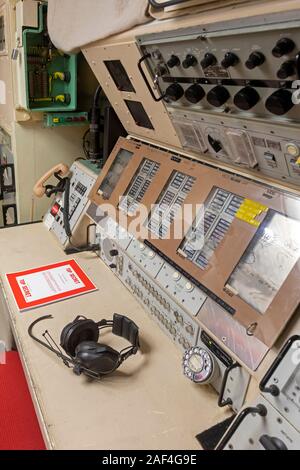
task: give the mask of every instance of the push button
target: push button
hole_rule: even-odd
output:
[[[60,205],[57,203],[55,203],[52,208],[50,212],[53,217],[56,217],[60,209]]]

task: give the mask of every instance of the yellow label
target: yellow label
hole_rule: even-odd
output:
[[[268,207],[265,206],[260,203],[257,202],[249,199],[244,199],[244,200],[236,214],[236,218],[240,220],[244,221],[258,228],[261,222],[255,219],[264,212],[268,212]]]

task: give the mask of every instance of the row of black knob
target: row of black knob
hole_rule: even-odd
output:
[[[272,52],[273,56],[279,58],[292,52],[296,48],[294,41],[288,38],[281,38],[273,49]],[[265,55],[259,51],[253,51],[245,63],[245,65],[248,69],[252,70],[264,64],[266,60]],[[295,73],[295,62],[291,60],[284,63],[278,73],[278,78],[283,79],[287,78]],[[227,52],[224,58],[221,62],[221,66],[226,69],[236,66],[240,61],[239,57],[234,52]],[[214,54],[208,52],[201,61],[200,64],[203,69],[207,69],[209,67],[217,65],[218,61]],[[182,62],[182,67],[186,69],[194,67],[199,63],[197,59],[193,54],[188,54]],[[167,62],[169,68],[179,67],[181,64],[179,57],[173,54]]]
[[[230,92],[223,86],[219,85],[213,88],[206,94],[203,88],[198,84],[194,84],[189,87],[185,91],[179,83],[173,83],[167,88],[166,93],[168,99],[172,101],[177,101],[184,96],[190,103],[195,104],[199,103],[205,96],[209,104],[216,107],[221,107],[230,99]],[[266,102],[266,107],[269,112],[278,115],[283,115],[292,109],[293,105],[292,98],[292,93],[286,89],[279,89],[268,98]],[[260,101],[260,96],[258,93],[253,87],[247,86],[239,91],[234,97],[234,102],[235,106],[242,110],[247,111],[254,107]]]

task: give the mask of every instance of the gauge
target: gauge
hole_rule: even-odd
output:
[[[213,358],[209,352],[205,349],[200,347],[193,347],[186,351],[183,357],[183,366],[184,374],[191,380],[196,383],[202,383],[202,384],[211,382],[215,374],[215,363]]]

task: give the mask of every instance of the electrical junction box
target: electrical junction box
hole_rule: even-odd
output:
[[[20,91],[20,105],[28,110],[43,112],[52,111],[56,112],[61,111],[71,111],[76,110],[77,104],[77,55],[68,55],[55,48],[51,41],[47,31],[47,4],[37,4],[38,14],[38,23],[37,27],[29,27],[26,25],[19,25],[19,34],[21,28],[22,32],[19,38],[19,46],[15,51],[15,58],[19,67],[19,73],[24,75],[25,79],[23,83],[25,90]],[[23,2],[19,2],[19,8],[27,8],[23,5]],[[23,15],[17,13],[17,18],[23,18]]]

